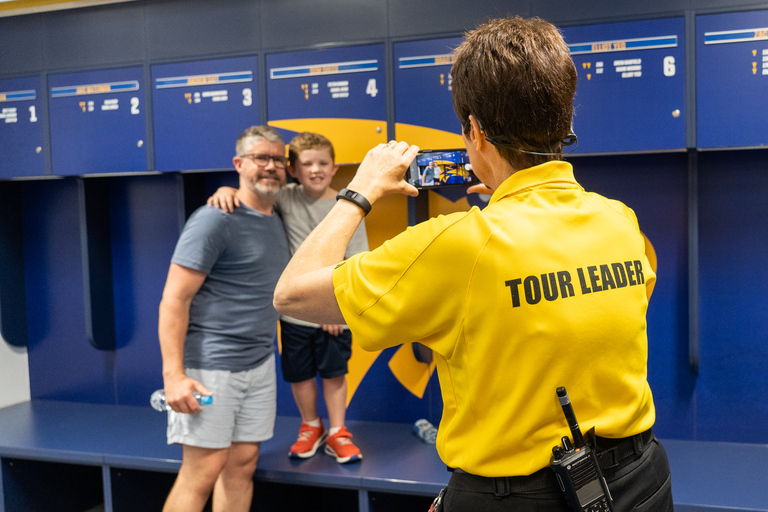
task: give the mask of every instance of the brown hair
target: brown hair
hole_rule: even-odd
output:
[[[238,138],[236,144],[236,155],[240,156],[244,154],[252,142],[263,139],[275,143],[285,144],[282,135],[275,129],[269,126],[252,126],[245,130]]]
[[[334,164],[335,162],[335,153],[331,141],[322,135],[310,132],[302,132],[294,137],[289,144],[289,161],[290,165],[293,165],[301,152],[308,149],[313,149],[317,150],[322,149],[328,149]]]
[[[563,141],[570,132],[577,75],[568,47],[556,27],[538,18],[507,17],[491,20],[466,34],[464,42],[456,49],[451,73],[454,109],[462,124],[465,135],[470,131],[469,114],[474,115],[482,125],[486,136],[501,139],[496,145],[501,156],[518,169],[526,168],[549,160],[560,159],[561,155],[533,155],[515,150],[549,153],[560,153]]]

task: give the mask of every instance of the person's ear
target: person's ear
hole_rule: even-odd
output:
[[[484,132],[480,128],[480,126],[477,120],[474,116],[470,114],[469,117],[470,127],[471,125],[469,136],[470,141],[474,144],[476,149],[480,152],[486,141]]]
[[[297,179],[295,168],[293,165],[287,165],[286,169],[292,178]]]
[[[233,164],[237,172],[240,173],[242,168],[243,160],[240,156],[237,156],[233,157]]]

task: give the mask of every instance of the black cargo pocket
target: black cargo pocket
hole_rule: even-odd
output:
[[[671,475],[669,475],[658,489],[644,500],[634,506],[632,510],[634,512],[673,512],[673,503],[671,489]]]

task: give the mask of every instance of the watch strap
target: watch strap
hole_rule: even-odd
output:
[[[371,210],[372,206],[368,199],[361,194],[350,189],[344,188],[337,194],[336,199],[343,199],[353,203],[362,209],[366,216]]]

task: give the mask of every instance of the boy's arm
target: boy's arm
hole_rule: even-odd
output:
[[[163,376],[166,401],[174,411],[184,413],[196,413],[202,410],[192,394],[195,390],[206,395],[212,394],[201,384],[185,375],[183,360],[184,344],[189,321],[189,310],[193,298],[207,277],[205,273],[173,263],[169,270],[160,305],[158,330],[163,364]]]
[[[215,207],[229,213],[233,212],[235,207],[240,207],[240,202],[237,196],[237,189],[226,186],[222,186],[206,201],[206,205]]]

